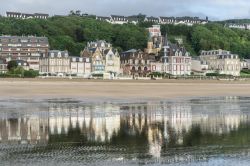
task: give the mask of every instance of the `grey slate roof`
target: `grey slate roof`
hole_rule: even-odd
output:
[[[55,57],[59,57],[59,53],[62,55],[60,57],[66,58],[69,57],[68,51],[62,51],[56,50],[52,50],[48,52],[48,56],[50,57],[54,56]]]
[[[111,18],[115,21],[128,21],[128,18],[124,16],[115,15],[111,15]]]
[[[41,43],[48,44],[49,42],[48,43],[48,39],[47,37],[43,37],[29,36],[0,36],[0,43],[3,43],[6,39],[6,43],[20,43],[22,39],[23,40],[27,40],[27,42],[24,42],[28,44],[35,43]]]
[[[100,16],[96,16],[96,20],[104,21],[112,19],[110,17]]]

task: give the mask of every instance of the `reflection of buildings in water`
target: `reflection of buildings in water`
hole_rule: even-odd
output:
[[[226,98],[223,102],[215,103],[195,103],[186,101],[184,102],[158,102],[138,104],[126,104],[116,105],[112,104],[90,105],[84,105],[61,103],[53,103],[49,105],[49,114],[45,117],[35,116],[16,118],[4,118],[0,119],[0,141],[5,142],[10,141],[14,142],[31,143],[47,142],[49,134],[54,135],[68,134],[70,130],[78,128],[82,134],[86,137],[88,141],[99,142],[108,142],[122,129],[132,136],[138,134],[146,134],[149,145],[149,153],[156,157],[159,156],[162,145],[169,142],[175,138],[175,144],[182,145],[185,133],[189,132],[193,125],[197,124],[201,127],[201,132],[209,132],[217,134],[227,133],[238,128],[240,123],[248,121],[248,116],[243,114],[238,103],[238,98]]]
[[[203,107],[200,105],[193,106],[193,103],[186,102],[180,103],[148,103],[141,106],[136,105],[132,105],[124,107],[121,107],[121,110],[127,110],[127,117],[121,116],[125,119],[129,119],[129,129],[132,130],[139,129],[137,130],[143,132],[142,129],[146,129],[147,130],[149,146],[149,152],[152,156],[159,157],[163,143],[173,143],[173,138],[176,144],[182,145],[183,143],[185,134],[189,132],[193,125],[199,125],[202,132],[209,132],[215,134],[220,134],[227,133],[233,130],[237,130],[239,126],[242,122],[247,122],[248,117],[242,113],[240,107],[238,103],[238,98],[230,97],[222,100],[224,102],[219,102],[218,105],[215,103],[208,103]],[[162,126],[158,125],[160,124],[165,124]]]
[[[47,143],[49,137],[48,134],[48,118],[42,118],[37,116],[34,116],[30,117],[10,118],[4,118],[0,119],[0,141],[3,143],[13,143],[30,144]]]
[[[177,143],[182,144],[183,140],[182,134],[183,130],[188,131],[192,125],[192,121],[191,106],[187,104],[183,103],[176,103],[172,104],[166,103],[146,103],[142,105],[133,105],[120,107],[122,111],[123,109],[123,114],[121,118],[123,123],[125,120],[130,134],[138,132],[141,133],[147,133],[149,148],[149,154],[155,157],[160,157],[162,147],[164,142],[169,141],[170,137],[173,137],[173,133],[177,139]]]
[[[161,150],[163,142],[163,138],[164,140],[162,133],[159,129],[160,128],[157,128],[149,127],[148,131],[148,135],[149,149],[149,154],[157,158],[160,158],[161,156]]]
[[[243,114],[240,107],[239,102],[239,98],[237,97],[225,97],[220,100],[214,101],[215,100],[209,101],[204,105],[197,105],[192,107],[193,112],[203,112],[202,115],[198,116],[194,115],[192,115],[197,117],[193,119],[193,124],[197,124],[201,126],[201,130],[204,132],[208,132],[216,134],[222,134],[231,132],[233,130],[237,130],[240,124],[246,122],[247,122],[248,118],[247,115]]]
[[[70,128],[79,128],[82,133],[87,137],[88,141],[96,141],[105,142],[110,140],[113,134],[118,132],[120,128],[120,121],[119,106],[109,104],[105,104],[100,106],[73,106],[56,104],[50,106],[49,109],[50,116],[49,121],[50,134],[54,135],[59,134],[67,134]]]

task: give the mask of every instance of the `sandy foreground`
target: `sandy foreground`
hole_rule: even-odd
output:
[[[55,79],[51,80],[47,79],[0,79],[0,98],[4,99],[21,98],[68,98],[93,99],[101,99],[133,100],[148,99],[152,100],[180,98],[191,97],[223,96],[250,96],[250,81],[244,81],[240,82],[232,81],[221,81],[177,80],[162,80],[154,81],[156,80],[140,81],[136,80],[132,81],[108,81],[86,80],[73,80]]]

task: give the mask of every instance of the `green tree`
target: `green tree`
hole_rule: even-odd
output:
[[[9,71],[12,70],[16,69],[18,66],[17,62],[14,60],[12,60],[8,62],[7,67],[7,68]]]

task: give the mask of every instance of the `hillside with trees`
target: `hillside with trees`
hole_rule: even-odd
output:
[[[129,24],[123,25],[114,25],[93,19],[93,17],[86,17],[74,15],[68,16],[58,16],[52,17],[46,20],[36,19],[28,19],[24,20],[8,18],[4,17],[0,18],[0,34],[9,35],[28,35],[47,36],[49,39],[51,49],[68,50],[71,55],[79,55],[80,52],[85,46],[88,41],[94,41],[98,39],[107,41],[112,43],[114,47],[118,48],[121,52],[132,48],[139,49],[143,49],[146,47],[148,36],[147,32],[145,28],[150,27],[153,23],[140,22],[138,25]],[[176,37],[183,39],[183,44],[192,54],[194,56],[198,55],[201,50],[219,49],[219,48],[231,51],[238,54],[243,58],[250,58],[250,31],[244,30],[231,29],[224,27],[224,25],[220,23],[210,23],[206,25],[195,25],[191,27],[183,25],[161,25],[163,36],[167,31],[170,41],[175,42]]]
[[[71,16],[63,17],[59,16],[57,17],[53,17],[46,20],[38,19],[26,19],[26,20],[7,18],[0,18],[0,34],[9,35],[28,35],[45,36],[49,38],[50,45],[51,49],[68,50],[71,55],[79,55],[80,51],[83,50],[85,46],[88,41],[102,40],[103,39],[113,44],[117,48],[121,51],[123,50],[127,50],[131,48],[143,48],[146,46],[147,36],[148,36],[145,28],[140,27],[133,25],[112,25],[108,23],[104,22],[98,21],[92,18],[87,18],[75,16]]]

